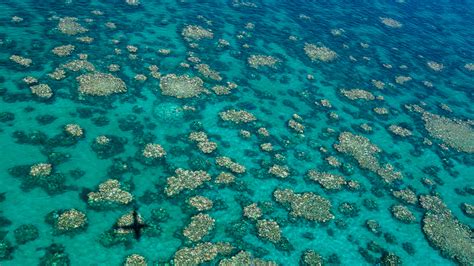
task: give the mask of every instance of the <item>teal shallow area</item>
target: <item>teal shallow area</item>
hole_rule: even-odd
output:
[[[470,265],[474,260],[474,107],[474,2],[470,1],[278,1],[239,0],[219,1],[166,0],[120,1],[71,0],[51,1],[21,1],[5,0],[0,2],[0,265],[147,265],[125,261],[133,253],[144,257],[148,265],[259,265],[257,261],[237,261],[235,257],[242,250],[254,258],[282,265],[368,265]],[[108,73],[121,80],[128,90],[101,96],[81,92],[78,77],[98,72]],[[192,76],[204,82],[195,97],[174,97],[165,92],[163,78],[171,74]],[[109,201],[93,202],[92,196],[107,179],[119,180],[121,192],[134,197],[121,205]],[[178,169],[207,172],[211,178],[198,184],[196,180],[176,182],[184,189],[175,195],[165,193]],[[138,240],[130,230],[119,230],[118,219],[134,210],[146,226]],[[216,163],[222,155],[245,167],[245,173],[234,172],[235,180],[227,185],[215,181],[219,174],[233,171]],[[330,189],[310,178],[311,170],[345,179],[338,189]],[[188,137],[193,132],[203,132],[218,147],[208,154]],[[377,151],[368,152],[361,143],[350,143],[351,150],[339,148],[346,133],[374,144]],[[227,110],[247,111],[256,120],[236,123],[222,118]],[[160,144],[167,154],[153,161],[142,153],[149,143]],[[212,208],[200,210],[190,205],[190,198],[202,195],[213,202]],[[287,188],[297,194],[284,204],[274,194]],[[414,216],[408,223],[398,218],[393,206],[403,208]],[[42,97],[34,92],[37,84],[48,84],[52,95]],[[75,46],[69,55],[57,56],[51,50],[64,45]],[[260,212],[255,218],[244,214],[244,208],[255,203]],[[193,221],[207,214],[215,222],[193,227]],[[92,89],[116,88],[111,80],[92,84]],[[215,86],[229,87],[229,81],[238,85],[227,94],[216,93]],[[198,70],[200,63],[219,73],[219,79]],[[401,199],[396,192],[412,190],[414,201]],[[64,129],[73,123],[83,131],[77,137]],[[39,164],[52,169],[47,173],[34,174]],[[18,64],[11,55],[32,60],[26,65]],[[68,220],[65,214],[74,209],[83,214]],[[72,62],[90,66],[74,70],[66,66]],[[186,29],[198,29],[199,36],[185,36]],[[194,85],[189,83],[177,89],[190,93]],[[198,238],[189,237],[188,231],[204,231]],[[48,75],[63,70],[65,75],[56,79]],[[37,78],[36,83],[26,84],[24,77]],[[318,219],[322,212],[330,215],[326,222]],[[37,233],[20,229],[29,224]],[[266,223],[278,226],[266,230],[261,225]],[[262,65],[250,64],[255,55]],[[378,223],[380,228],[370,229],[368,223]],[[382,172],[389,167],[391,180]],[[223,251],[222,243],[233,246]],[[268,129],[269,135],[262,134],[262,128]],[[215,245],[203,251],[203,245]],[[436,222],[426,218],[435,215]],[[223,263],[234,257],[232,264]],[[271,170],[279,169],[280,176]]]

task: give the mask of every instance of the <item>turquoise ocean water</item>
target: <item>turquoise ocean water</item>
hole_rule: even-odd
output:
[[[90,0],[28,1],[4,0],[0,2],[0,265],[260,265],[417,265],[472,265],[474,258],[474,12],[473,1],[266,1],[252,0],[202,1],[182,0],[102,1]],[[138,239],[129,226],[141,224]],[[132,224],[133,210],[138,217]]]

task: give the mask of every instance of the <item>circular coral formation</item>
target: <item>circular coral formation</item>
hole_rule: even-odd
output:
[[[260,148],[262,151],[269,152],[273,151],[273,145],[270,143],[262,143],[261,145],[260,143]]]
[[[189,25],[182,29],[181,35],[188,41],[198,41],[202,39],[212,39],[214,35],[213,35],[212,31],[206,29],[200,26],[196,25]]]
[[[258,220],[256,226],[257,226],[258,236],[271,242],[276,243],[280,241],[282,239],[280,225],[279,227],[278,223],[272,220]]]
[[[305,129],[305,126],[299,122],[294,119],[290,119],[288,122],[288,127],[292,129],[294,131],[299,134],[303,134]]]
[[[222,172],[216,177],[215,182],[215,183],[220,184],[230,184],[234,182],[235,182],[235,175],[232,174],[227,172]]]
[[[121,185],[119,181],[114,179],[110,179],[99,185],[99,192],[91,192],[87,194],[88,200],[88,204],[92,207],[101,208],[114,207],[122,205],[127,205],[133,200],[133,196],[128,192],[122,189],[121,190]]]
[[[170,96],[178,98],[190,98],[199,96],[199,95],[207,90],[203,86],[203,81],[198,77],[191,77],[187,75],[178,76],[175,74],[169,74],[164,76],[160,80],[160,87],[162,95]]]
[[[68,45],[59,46],[54,48],[53,47],[52,53],[60,57],[63,57],[68,56],[75,50],[75,46],[70,44]]]
[[[95,143],[97,143],[99,145],[105,145],[109,144],[111,140],[110,139],[110,138],[104,135],[102,135],[95,138]]]
[[[68,124],[64,126],[64,129],[67,134],[73,137],[82,137],[84,134],[84,132],[82,128],[77,124]]]
[[[56,230],[60,232],[69,232],[76,231],[82,229],[86,226],[87,222],[87,218],[85,214],[75,209],[71,209],[61,213],[57,219],[55,225]]]
[[[84,74],[76,78],[79,83],[79,88],[78,90],[81,94],[93,96],[107,96],[118,93],[124,93],[128,90],[125,84],[121,79],[109,74],[94,72],[96,73]]]
[[[240,129],[239,134],[242,138],[246,138],[247,139],[251,137],[251,132],[247,130],[241,130]]]
[[[406,206],[400,205],[395,205],[391,207],[391,212],[394,218],[396,218],[396,219],[406,223],[411,223],[415,221],[416,221],[416,217],[414,215]]]
[[[34,85],[30,87],[32,94],[44,99],[48,99],[52,97],[53,96],[53,92],[49,85],[45,84],[37,84],[39,85]]]
[[[132,254],[128,256],[127,256],[126,260],[125,258],[124,266],[146,266],[148,265],[147,261],[145,257],[139,254]]]
[[[84,33],[88,31],[88,30],[78,23],[78,19],[74,17],[65,17],[60,19],[58,24],[58,28],[61,33],[68,35],[75,35]]]
[[[206,197],[202,196],[195,196],[188,199],[188,204],[195,208],[196,210],[200,211],[204,211],[212,209],[213,205],[213,201]]]
[[[428,67],[434,71],[439,72],[443,70],[444,66],[443,64],[433,61],[428,61],[427,64]]]
[[[283,179],[288,177],[290,174],[289,168],[287,166],[283,165],[274,164],[269,168],[268,173],[269,174]]]
[[[35,164],[30,167],[30,171],[29,172],[30,176],[37,177],[44,177],[49,176],[52,172],[52,165],[48,163],[37,163],[39,164]]]
[[[244,207],[243,212],[244,210],[244,217],[246,217],[250,219],[255,220],[259,219],[262,215],[262,211],[258,206],[256,203],[254,203]]]
[[[217,149],[217,144],[215,142],[211,142],[207,141],[208,142],[200,142],[198,143],[198,147],[202,152],[207,154],[211,153],[215,150]]]
[[[313,250],[306,250],[302,255],[301,260],[301,264],[304,266],[320,266],[324,265],[324,261],[322,257],[317,253]]]
[[[53,72],[49,73],[48,74],[49,77],[55,80],[59,80],[58,81],[66,78],[66,72],[65,70],[60,68],[56,68]]]
[[[387,115],[389,114],[389,110],[387,108],[381,107],[375,107],[373,110],[376,114],[381,115]]]
[[[191,132],[189,135],[189,140],[197,142],[204,142],[208,141],[208,138],[206,133],[202,131],[198,131],[200,132]]]
[[[145,147],[142,152],[143,157],[151,159],[156,159],[164,157],[166,154],[166,152],[161,145],[152,143],[149,143],[145,145]]]

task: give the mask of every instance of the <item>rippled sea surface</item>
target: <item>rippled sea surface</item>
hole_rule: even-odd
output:
[[[413,265],[471,265],[474,260],[474,76],[474,3],[470,1],[277,1],[237,0],[221,1],[127,0],[104,1],[88,0],[31,1],[3,0],[0,4],[0,265]]]

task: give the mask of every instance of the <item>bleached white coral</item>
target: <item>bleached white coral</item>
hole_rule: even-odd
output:
[[[318,46],[314,44],[309,43],[305,43],[304,50],[306,54],[311,60],[312,61],[317,61],[328,62],[332,61],[337,58],[337,53],[333,51],[327,47],[323,46]]]
[[[199,96],[202,92],[206,91],[203,85],[203,81],[198,77],[191,77],[187,75],[178,76],[175,74],[169,74],[162,77],[160,81],[160,88],[163,95],[176,97],[177,98],[190,98]]]
[[[123,93],[127,91],[127,88],[125,84],[121,79],[110,74],[97,72],[93,73],[80,75],[77,79],[79,83],[79,93],[94,96],[108,96],[112,94],[119,93]]]

